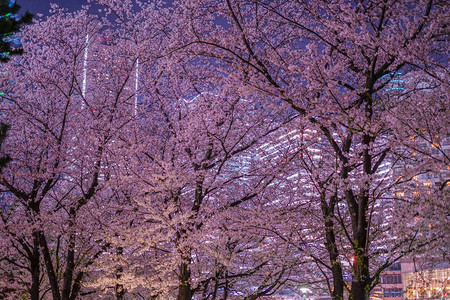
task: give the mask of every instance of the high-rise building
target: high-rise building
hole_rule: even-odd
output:
[[[130,70],[125,58],[118,56],[111,47],[111,42],[101,35],[92,36],[86,35],[86,46],[84,51],[82,75],[81,98],[82,98],[81,107],[84,108],[86,98],[90,94],[95,96],[95,92],[100,88],[103,95],[109,95],[105,89],[110,88],[109,94],[113,94],[113,88],[118,86],[121,87],[124,83],[123,78],[129,77],[121,92],[121,99],[129,106],[129,115],[136,116],[138,113],[138,108],[139,70],[139,58],[135,59],[132,70]]]

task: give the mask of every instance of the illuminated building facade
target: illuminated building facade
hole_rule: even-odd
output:
[[[402,274],[404,294],[404,299],[407,300],[438,299],[450,299],[450,265],[447,263],[432,269],[428,269],[414,272],[409,272]]]
[[[138,104],[139,72],[139,59],[137,58],[134,63],[134,69],[128,75],[123,67],[124,59],[117,56],[110,47],[110,42],[100,35],[96,36],[92,36],[86,35],[86,46],[84,50],[81,93],[82,100],[81,103],[81,108],[84,108],[85,100],[89,93],[94,93],[103,82],[111,83],[111,88],[114,83],[114,76],[129,76],[130,78],[124,87],[123,95],[120,100],[124,100],[129,105],[130,109],[129,114],[133,116],[137,116]]]
[[[384,271],[380,276],[379,284],[375,287],[371,293],[370,299],[375,300],[389,299],[390,300],[403,300],[403,280],[402,275],[403,273],[412,271],[413,267],[413,263],[403,262],[397,262]]]

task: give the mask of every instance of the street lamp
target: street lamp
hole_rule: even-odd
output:
[[[311,290],[309,288],[305,287],[301,287],[300,290],[302,293],[302,300],[307,300],[308,298],[309,300],[308,295],[311,294]]]

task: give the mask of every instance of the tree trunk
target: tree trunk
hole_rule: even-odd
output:
[[[357,223],[352,223],[353,231],[354,254],[353,265],[353,277],[350,295],[350,299],[357,300],[363,300],[368,299],[370,284],[369,260],[366,247],[368,224],[366,219],[367,207],[367,199],[365,191],[361,193],[358,208],[358,212],[353,211],[351,212],[357,215]]]
[[[352,220],[354,251],[354,263],[353,261],[354,277],[352,283],[350,296],[352,300],[367,300],[370,292],[370,283],[369,260],[367,252],[368,223],[367,218],[368,205],[369,201],[370,181],[367,180],[361,189],[357,199],[358,200],[357,205],[352,207],[351,210],[352,215],[357,215]],[[362,143],[365,147],[363,151],[363,169],[364,175],[372,175],[372,156],[369,151],[371,143],[373,139],[367,134],[364,133]],[[370,101],[365,109],[369,120],[372,112]]]
[[[75,265],[74,261],[75,257],[75,234],[70,234],[69,241],[69,248],[67,252],[67,256],[66,269],[65,269],[63,277],[64,279],[62,295],[62,299],[69,299],[71,292],[72,286],[72,282]]]
[[[180,270],[179,281],[180,279],[179,290],[177,300],[191,300],[192,294],[191,296],[190,278],[191,274],[190,273],[189,262],[183,261],[180,266]]]
[[[339,256],[335,241],[335,238],[333,226],[333,221],[329,220],[325,222],[326,228],[326,247],[329,255],[333,277],[333,285],[332,298],[335,300],[342,300],[344,296],[344,284],[342,272],[342,267],[338,256]]]
[[[43,256],[44,261],[46,268],[48,278],[50,283],[53,300],[60,300],[61,298],[59,290],[58,282],[57,277],[54,270],[51,256],[45,236],[43,232],[37,232],[38,237],[39,235],[40,246]]]
[[[84,272],[79,272],[76,277],[74,281],[74,283],[71,290],[71,294],[69,298],[69,300],[76,300],[81,289],[81,281],[84,275]]]
[[[352,282],[350,299],[355,300],[365,300],[369,298],[370,288],[370,277],[368,265],[368,256],[362,256],[357,258],[354,264],[354,266],[357,276]]]
[[[190,283],[190,276],[191,278],[190,267],[191,259],[190,250],[183,249],[179,249],[181,256],[182,261],[180,265],[179,286],[178,295],[177,300],[190,300],[192,297],[192,293]],[[177,235],[177,243],[179,244],[186,236],[188,231],[189,232],[194,228],[199,229],[201,225],[197,224],[193,221],[197,216],[201,206],[203,199],[202,187],[204,178],[197,179],[195,194],[194,202],[192,208],[193,213],[188,223],[187,229],[180,224],[182,228]]]
[[[225,282],[224,291],[223,300],[227,300],[228,296],[229,286],[228,275],[228,271],[229,270],[225,271]]]
[[[115,289],[116,300],[123,300],[124,298],[125,291],[123,287],[124,286],[120,284],[116,284]]]
[[[36,231],[33,234],[33,250],[32,255],[30,258],[30,266],[32,281],[30,292],[31,300],[40,300],[40,294],[39,296],[40,288],[39,290],[40,282],[40,261],[39,242],[39,238]]]
[[[123,285],[119,283],[117,283],[115,287],[115,290],[116,300],[123,300],[124,298],[125,291]],[[116,273],[116,279],[118,280],[120,279],[122,275],[123,269],[122,267],[118,267]],[[118,247],[116,253],[118,254],[116,255],[122,256],[123,254],[123,249],[122,247]]]
[[[335,205],[337,200],[336,196],[332,196],[328,206],[323,195],[322,202],[322,213],[325,221],[324,223],[326,232],[325,233],[326,240],[325,241],[325,245],[330,259],[331,267],[333,278],[333,285],[332,298],[335,300],[342,300],[344,291],[344,283],[342,273],[342,267],[339,258],[339,253],[336,245],[334,229],[334,220],[333,222]]]

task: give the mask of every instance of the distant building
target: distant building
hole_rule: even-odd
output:
[[[386,299],[393,300],[403,300],[403,282],[402,273],[413,271],[413,264],[406,262],[397,262],[384,271],[380,276],[380,280],[378,285],[372,290],[371,294],[370,299],[375,300],[382,300]]]
[[[128,115],[133,116],[137,116],[138,111],[139,67],[139,59],[135,58],[132,69],[127,63],[127,59],[131,61],[132,57],[122,57],[115,53],[111,46],[111,42],[102,35],[98,34],[92,36],[86,35],[86,46],[84,50],[81,91],[80,95],[81,108],[84,109],[86,98],[94,97],[99,99],[99,94],[106,95],[117,96],[112,92],[116,90],[117,86],[124,84],[123,89],[120,93],[120,100],[126,103],[129,108]],[[131,80],[123,80],[129,76]],[[92,111],[96,114],[100,111]]]
[[[404,300],[415,299],[413,300],[432,299],[450,299],[450,264],[447,263],[436,267],[436,268],[404,273],[402,276],[404,295]]]
[[[393,265],[381,274],[380,279],[380,283],[371,291],[370,300],[419,300],[450,299],[450,264],[443,264],[431,269],[415,271],[413,263],[404,262],[400,262]]]

